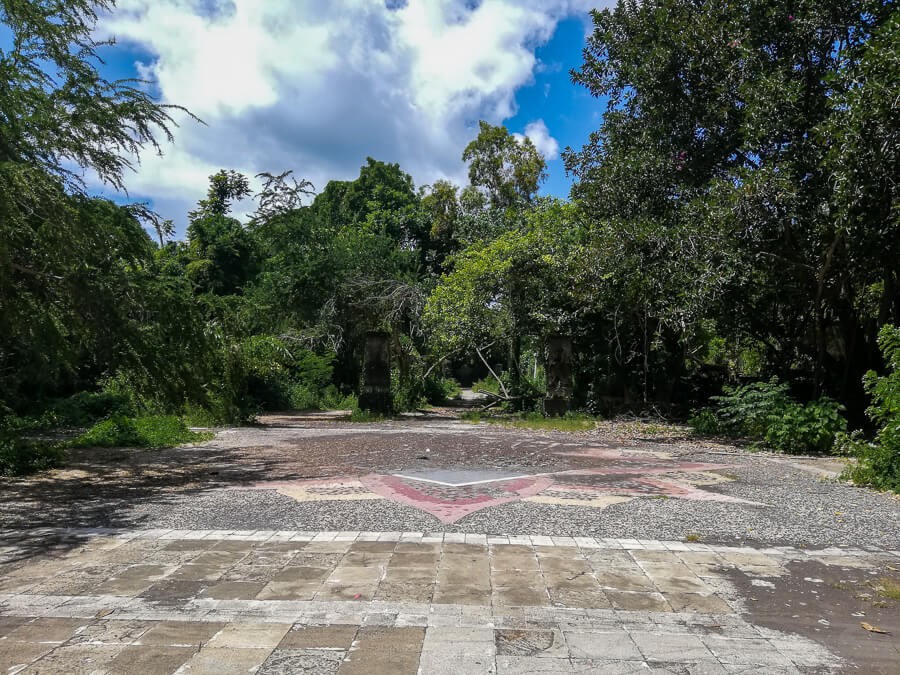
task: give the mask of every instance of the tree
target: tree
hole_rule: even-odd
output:
[[[648,2],[621,1],[615,8],[592,13],[595,28],[573,80],[610,101],[601,127],[581,150],[565,152],[566,166],[578,179],[572,194],[594,218],[649,223],[662,234],[689,235],[695,222],[732,255],[722,313],[714,317],[718,331],[736,341],[745,334],[765,345],[767,366],[779,375],[808,378],[813,396],[824,385],[861,410],[860,373],[879,360],[875,345],[878,323],[866,315],[864,297],[872,291],[885,294],[879,304],[895,308],[896,289],[875,290],[854,273],[852,260],[863,257],[851,251],[835,203],[835,169],[829,167],[829,142],[843,142],[826,131],[841,114],[842,96],[878,95],[878,87],[861,86],[852,74],[863,68],[872,36],[890,21],[891,7],[877,0],[728,3],[724,1],[655,0]],[[879,236],[884,255],[868,256],[868,279],[888,279],[897,242],[895,229]],[[873,182],[873,202],[856,201],[866,214],[857,221],[882,222],[892,194]],[[851,148],[876,147],[892,119],[889,106],[874,106],[883,117],[863,130],[864,142]],[[871,228],[865,228],[866,247],[880,241]],[[896,134],[887,134],[887,146],[896,147]]]
[[[541,183],[546,177],[546,161],[528,137],[518,139],[510,134],[504,126],[493,126],[484,121],[479,121],[479,135],[465,149],[462,156],[463,161],[469,162],[469,178],[471,185],[485,190],[492,207],[506,209],[518,203],[531,203]]]

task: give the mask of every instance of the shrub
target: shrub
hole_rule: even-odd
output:
[[[847,423],[841,413],[843,407],[831,399],[822,398],[807,404],[790,403],[782,410],[770,416],[765,435],[766,444],[774,449],[787,454],[827,453],[834,447],[836,434],[846,431]]]
[[[460,396],[461,390],[459,385],[455,379],[451,378],[432,375],[424,379],[424,396],[427,402],[434,405],[439,404],[446,400],[457,398]]]
[[[69,442],[72,447],[170,447],[182,444],[207,439],[210,435],[192,432],[180,418],[172,416],[159,416],[134,418],[123,416],[115,416],[94,426],[84,434]]]
[[[740,436],[761,440],[774,449],[787,454],[828,453],[834,446],[836,435],[846,430],[846,421],[842,415],[843,407],[833,400],[824,397],[804,405],[792,400],[787,384],[778,383],[777,377],[765,382],[758,382],[738,387],[725,387],[723,395],[711,397],[714,407],[696,411],[687,422],[700,434]]]
[[[357,408],[355,408],[351,414],[351,422],[364,423],[379,422],[384,421],[385,417],[379,414]]]
[[[714,413],[723,431],[728,434],[761,438],[765,436],[770,420],[780,414],[787,406],[791,400],[788,391],[788,384],[779,384],[777,378],[773,378],[767,382],[757,382],[738,387],[725,387],[723,396],[710,397],[716,406]]]
[[[0,476],[14,476],[23,475],[56,467],[61,464],[65,456],[64,450],[59,443],[53,443],[42,441],[34,441],[16,438],[0,439]]]
[[[843,452],[857,459],[856,465],[847,468],[845,476],[858,484],[871,485],[879,489],[891,490],[900,493],[900,327],[884,326],[879,335],[879,342],[888,370],[887,375],[879,376],[873,371],[867,373],[864,379],[865,389],[872,397],[872,404],[866,412],[879,428],[872,441],[867,443],[858,432],[852,436],[842,435],[838,442]]]

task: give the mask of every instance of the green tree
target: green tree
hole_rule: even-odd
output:
[[[504,126],[493,126],[484,121],[479,121],[479,135],[465,149],[462,156],[463,160],[469,163],[469,179],[472,186],[485,190],[492,207],[504,209],[519,203],[531,203],[541,183],[546,177],[546,161],[527,136],[518,141]]]

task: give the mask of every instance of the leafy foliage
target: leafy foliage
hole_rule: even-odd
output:
[[[135,418],[117,415],[94,426],[82,435],[69,442],[70,447],[139,447],[164,448],[208,439],[212,435],[192,432],[180,418],[172,416],[155,416]]]
[[[767,382],[757,382],[737,387],[726,387],[724,395],[711,397],[714,407],[696,411],[689,422],[698,433],[706,434],[740,436],[762,440],[773,449],[789,454],[823,453],[832,450],[837,435],[846,430],[847,423],[842,414],[843,406],[828,398],[823,398],[804,404],[797,403],[790,395],[788,385],[773,378]]]
[[[879,334],[879,342],[889,371],[883,376],[878,376],[873,370],[866,374],[865,387],[872,397],[872,404],[868,411],[870,417],[879,427],[873,440],[869,443],[858,432],[852,436],[843,435],[838,443],[845,453],[855,457],[858,462],[848,468],[847,476],[857,483],[900,492],[900,328],[886,325]]]

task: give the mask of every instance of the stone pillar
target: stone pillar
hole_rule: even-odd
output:
[[[571,337],[559,335],[553,335],[548,338],[547,346],[546,373],[547,392],[544,403],[545,414],[552,416],[560,416],[568,412],[573,391],[573,380],[571,366],[573,349]]]
[[[367,333],[364,356],[363,383],[359,399],[359,407],[364,410],[385,415],[390,415],[393,411],[391,391],[391,377],[389,343],[389,333],[372,331]]]

